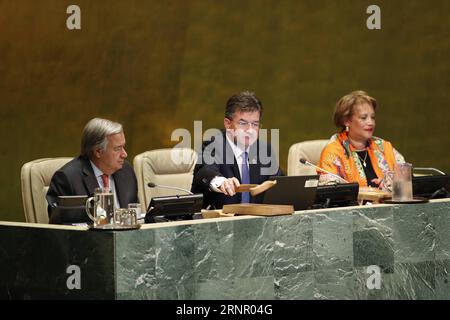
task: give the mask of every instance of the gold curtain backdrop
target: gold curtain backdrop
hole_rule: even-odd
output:
[[[203,120],[203,129],[222,127],[225,101],[232,94],[247,89],[255,92],[264,104],[263,127],[280,129],[280,157],[282,168],[286,170],[287,152],[292,144],[303,140],[328,138],[336,131],[331,120],[335,102],[343,95],[355,89],[364,89],[378,99],[376,135],[389,140],[414,166],[433,166],[450,173],[449,148],[450,144],[448,107],[450,82],[450,1],[444,0],[382,0],[375,2],[381,9],[381,30],[368,30],[366,26],[368,1],[352,0],[255,0],[248,1],[178,0],[169,1],[145,0],[120,1],[0,0],[0,131],[2,139],[1,165],[0,220],[24,221],[21,198],[20,169],[24,163],[38,158],[78,155],[82,127],[92,117],[104,117],[124,123],[130,163],[136,154],[150,149],[173,146],[178,143],[170,140],[172,130],[183,127],[193,132],[193,120]],[[81,9],[81,30],[66,29],[67,7],[76,3]]]

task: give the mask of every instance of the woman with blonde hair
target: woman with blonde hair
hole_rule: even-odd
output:
[[[355,91],[346,95],[339,100],[335,106],[334,121],[335,125],[340,129],[338,133],[332,136],[329,142],[322,152],[319,164],[320,167],[337,175],[349,182],[356,182],[362,187],[366,186],[381,187],[380,184],[388,171],[393,171],[395,163],[405,163],[403,156],[399,152],[395,150],[390,142],[374,136],[373,135],[375,128],[375,113],[377,106],[376,100],[363,91]],[[329,174],[321,172],[317,172],[321,175],[321,182],[329,182],[337,179]]]

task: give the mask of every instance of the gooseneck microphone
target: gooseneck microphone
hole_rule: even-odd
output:
[[[337,175],[319,167],[315,165],[303,158],[302,158],[299,160],[302,164],[311,166],[315,168],[320,171],[324,172],[333,176],[345,182],[345,183],[349,183],[348,181],[341,177]]]
[[[414,167],[412,168],[416,170],[427,171],[431,171],[439,173],[441,175],[446,175],[445,173],[440,170],[436,169],[437,168],[419,167]]]
[[[195,194],[186,189],[177,187],[164,185],[156,184],[152,182],[149,182],[147,185],[148,187],[153,188],[163,188],[175,190],[182,191],[188,194],[192,195]]]

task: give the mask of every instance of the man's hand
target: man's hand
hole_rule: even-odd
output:
[[[237,178],[233,177],[234,178],[229,178],[225,180],[224,181],[220,187],[220,191],[226,195],[233,196],[236,194],[236,188],[240,186],[240,184]]]

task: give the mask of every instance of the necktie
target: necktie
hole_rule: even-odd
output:
[[[249,153],[245,152],[243,154],[243,161],[241,171],[241,180],[242,184],[248,184],[250,183],[250,179],[248,163],[248,154]],[[249,203],[250,201],[250,196],[249,192],[242,192],[242,198],[241,203]]]
[[[109,189],[109,176],[105,174],[102,174],[101,176],[104,188],[107,189]]]

